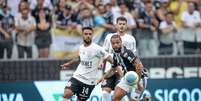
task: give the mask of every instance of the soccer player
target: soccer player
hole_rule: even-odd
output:
[[[92,43],[92,35],[93,31],[91,27],[85,27],[82,29],[83,35],[83,44],[80,46],[79,51],[79,59],[75,59],[68,62],[62,65],[61,64],[62,69],[66,69],[67,68],[74,63],[80,61],[80,62],[77,68],[72,77],[68,82],[65,88],[64,92],[63,101],[68,101],[69,98],[75,94],[77,95],[77,100],[80,101],[86,101],[89,97],[92,91],[97,83],[96,83],[99,78],[97,76],[98,73],[101,72],[99,69],[100,60],[103,58],[107,60],[108,60],[111,64],[113,60],[111,56],[101,47],[94,43]]]
[[[127,49],[125,46],[123,46],[121,37],[118,35],[114,35],[111,37],[111,41],[112,47],[114,51],[113,57],[113,61],[112,68],[103,76],[102,80],[111,76],[111,74],[115,74],[113,73],[117,71],[116,69],[119,67],[122,67],[122,71],[118,72],[120,71],[116,72],[122,77],[126,72],[131,71],[135,71],[138,75],[139,80],[136,85],[129,85],[124,78],[124,76],[121,80],[117,85],[115,89],[114,94],[112,98],[112,101],[120,101],[123,97],[129,93],[131,93],[130,100],[133,101],[139,101],[140,97],[142,93],[146,87],[146,81],[147,74],[145,69],[144,69],[142,64],[140,60],[132,51],[132,50]]]
[[[133,51],[131,52],[136,52],[136,41],[134,37],[126,33],[127,27],[127,19],[124,17],[118,17],[116,21],[116,25],[117,31],[116,33],[112,33],[107,35],[105,40],[103,46],[107,52],[108,51],[111,54],[115,53],[114,52],[113,47],[112,49],[111,40],[110,42],[112,35],[120,35],[123,45],[127,48],[131,50]],[[120,79],[118,74],[116,74],[114,75],[109,78],[108,78],[104,80],[106,81],[102,82],[103,98],[102,100],[104,101],[108,101],[110,98],[111,94],[110,94],[113,89],[114,91],[114,89],[116,85]],[[105,68],[105,72],[106,72],[111,68],[111,64],[107,62],[106,63]]]

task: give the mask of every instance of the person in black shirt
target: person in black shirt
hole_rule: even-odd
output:
[[[114,75],[118,74],[120,78],[122,78],[120,82],[117,85],[115,89],[112,101],[120,101],[123,97],[129,93],[131,93],[130,99],[131,101],[135,101],[140,99],[142,93],[146,87],[146,82],[147,72],[144,68],[140,60],[133,52],[122,45],[122,43],[121,39],[119,35],[113,35],[111,38],[111,44],[113,49],[115,53],[113,55],[113,61],[112,68],[105,74],[101,80],[101,81],[105,79]],[[128,85],[124,79],[124,75],[129,71],[135,71],[138,75],[139,76],[139,80],[136,85]]]
[[[38,49],[39,57],[40,58],[48,58],[49,56],[49,49],[52,42],[51,32],[50,29],[51,31],[52,21],[51,12],[49,8],[44,6],[44,2],[43,0],[39,1],[41,0],[37,1],[37,5],[35,7],[32,11],[32,15],[35,17],[37,25],[36,28],[36,30],[35,43]]]

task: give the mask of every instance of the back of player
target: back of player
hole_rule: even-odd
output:
[[[127,19],[124,17],[118,17],[116,22],[117,22],[116,24],[117,32],[115,33],[108,34],[105,39],[103,46],[107,52],[108,51],[111,55],[114,53],[110,40],[112,36],[113,35],[115,34],[120,35],[120,36],[122,40],[123,45],[126,46],[126,47],[134,52],[136,52],[136,41],[134,37],[126,33],[125,34],[127,27]],[[114,75],[109,78],[108,78],[102,83],[103,95],[103,101],[108,101],[110,98],[110,94],[113,89],[114,91],[114,89],[116,85],[119,81],[120,79],[119,75],[115,74]],[[105,72],[106,72],[111,69],[111,64],[107,62],[106,61],[105,68]]]

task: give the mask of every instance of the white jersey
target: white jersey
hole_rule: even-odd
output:
[[[101,75],[97,75],[101,73],[101,70],[98,69],[100,60],[101,58],[105,58],[104,59],[108,57],[109,55],[102,47],[94,43],[90,43],[92,44],[86,47],[83,45],[80,46],[79,50],[80,62],[76,70],[73,75],[73,77],[86,84],[90,85],[94,85],[96,84],[96,80],[98,80],[99,79]]]
[[[136,41],[134,37],[128,34],[124,34],[123,36],[120,36],[122,41],[122,44],[128,49],[132,50],[133,53],[137,52],[136,51]],[[112,36],[113,35],[118,33],[110,33],[112,34],[108,34],[105,39],[103,46],[106,51],[107,51],[112,55],[114,52],[110,41]],[[111,68],[111,64],[107,62],[105,68],[106,66],[105,72],[109,70]]]
[[[121,37],[122,43],[126,48],[132,50],[135,54],[136,50],[136,41],[134,37],[128,34],[124,34],[123,36],[119,36]],[[106,37],[103,45],[104,49],[110,53],[114,53],[113,52],[112,46],[110,40],[112,36],[113,35],[118,33],[110,33],[112,34],[108,34]]]

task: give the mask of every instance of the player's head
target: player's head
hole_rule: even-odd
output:
[[[110,42],[111,40],[111,44],[114,51],[119,53],[120,52],[121,52],[122,45],[122,41],[120,35],[115,34],[115,35],[112,36]]]
[[[126,31],[127,27],[127,19],[124,17],[118,17],[116,21],[116,27],[118,32],[122,33]]]
[[[82,30],[83,36],[83,40],[85,44],[91,44],[92,40],[93,29],[90,27],[83,27]]]

